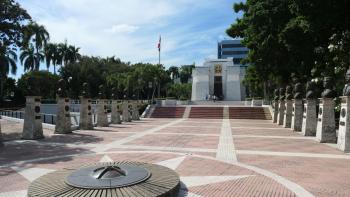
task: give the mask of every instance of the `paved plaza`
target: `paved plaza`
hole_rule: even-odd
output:
[[[36,141],[26,141],[20,140],[20,134],[22,130],[22,124],[1,119],[2,130],[5,141],[5,147],[0,148],[0,196],[25,196],[27,188],[32,181],[45,174],[60,169],[94,162],[121,161],[127,160],[153,163],[163,165],[175,170],[180,176],[182,184],[180,196],[190,196],[194,197],[203,196],[300,196],[304,197],[313,196],[320,196],[329,197],[350,195],[350,155],[337,150],[334,145],[326,144],[321,144],[315,141],[315,137],[305,137],[300,134],[273,124],[270,120],[198,119],[160,119],[152,118],[139,121],[106,127],[98,127],[94,130],[79,130],[67,135],[55,135],[52,130],[44,129],[45,139]]]

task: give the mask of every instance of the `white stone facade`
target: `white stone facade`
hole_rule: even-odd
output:
[[[245,99],[245,89],[243,85],[242,86],[242,81],[245,77],[246,67],[239,65],[234,65],[233,60],[231,59],[217,59],[213,60],[207,60],[202,67],[196,67],[192,72],[192,101],[197,101],[206,100],[207,95],[214,95],[218,97],[221,96],[222,100],[229,101],[240,101]],[[215,86],[215,78],[221,80],[221,85],[219,85]],[[221,90],[215,90],[215,88],[219,88],[221,86]],[[222,95],[215,95],[219,93]]]

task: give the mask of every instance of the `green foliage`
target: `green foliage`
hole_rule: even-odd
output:
[[[191,98],[191,94],[192,88],[191,84],[186,83],[184,84],[173,84],[169,85],[167,89],[168,89],[167,94],[168,97],[173,97],[177,99],[184,100],[189,100]]]
[[[335,75],[338,79],[343,77],[338,73],[343,73],[349,65],[350,50],[348,44],[350,40],[347,32],[350,30],[350,16],[347,9],[350,5],[350,1],[342,0],[337,1],[327,0],[323,1],[313,0],[306,1],[300,0],[293,1],[277,0],[248,0],[244,3],[238,3],[234,5],[234,12],[243,12],[243,17],[236,20],[226,32],[232,37],[244,37],[243,43],[250,49],[248,56],[244,61],[249,63],[251,68],[247,70],[247,78],[244,83],[252,90],[254,95],[267,97],[272,95],[271,89],[291,84],[290,74],[295,72],[299,79],[304,78],[310,78],[310,70],[315,67],[320,69],[324,75]],[[339,80],[337,84],[343,83]]]
[[[25,73],[19,80],[18,78],[17,86],[19,90],[18,95],[19,93],[21,97],[28,94],[28,78],[32,77],[35,78],[35,89],[40,95],[43,99],[55,98],[56,96],[57,84],[58,84],[59,76],[53,74],[47,71],[31,71],[27,73]]]

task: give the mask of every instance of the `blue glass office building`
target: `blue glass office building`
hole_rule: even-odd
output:
[[[234,64],[240,64],[240,61],[247,56],[248,52],[248,48],[242,45],[241,43],[242,39],[235,39],[233,40],[224,40],[218,43],[218,59],[224,59],[233,58]]]

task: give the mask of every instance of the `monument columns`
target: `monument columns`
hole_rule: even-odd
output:
[[[273,104],[274,108],[273,113],[273,123],[277,123],[279,108],[279,104],[278,102],[279,98],[278,93],[279,95],[279,90],[277,89],[275,89],[274,94],[275,95]]]
[[[79,128],[85,130],[93,130],[92,114],[91,99],[87,97],[89,97],[88,85],[87,83],[83,83],[83,89],[82,96],[80,96],[80,113]]]
[[[0,125],[0,147],[4,146],[3,145],[3,141],[1,129],[1,122]]]
[[[99,87],[99,99],[97,101],[97,126],[104,127],[108,127],[109,123],[108,125],[107,101],[105,98],[104,90],[104,86],[102,85],[101,85]]]
[[[285,92],[284,88],[280,88],[279,94],[280,93],[279,101],[279,105],[278,110],[279,108],[277,120],[278,125],[283,125],[284,118],[285,108]]]
[[[335,114],[334,110],[335,104],[334,100],[335,96],[335,92],[333,89],[332,77],[324,77],[323,83],[324,89],[322,93],[322,99],[320,99],[319,109],[318,120],[317,128],[316,139],[322,143],[324,142],[329,143],[336,143],[337,138],[336,137],[335,118]]]
[[[87,98],[86,98],[83,96],[81,96],[80,99],[81,102],[80,107],[80,115],[79,128],[83,130],[93,130],[92,114],[91,99]]]
[[[119,114],[118,101],[116,100],[112,100],[111,109],[111,122],[114,124],[121,124],[120,113]]]
[[[315,136],[316,134],[317,123],[316,110],[316,100],[314,99],[306,99],[306,103],[304,103],[304,109],[302,127],[302,134],[305,136]]]
[[[291,86],[287,86],[286,91],[285,107],[285,111],[283,119],[283,127],[286,128],[291,128],[292,114],[293,104],[291,98],[292,100],[292,88]]]
[[[350,151],[350,96],[345,96],[341,97],[341,109],[340,114],[339,129],[338,134],[337,145],[338,149],[339,149],[346,152]]]
[[[71,125],[71,121],[69,103],[69,99],[67,98],[58,98],[57,109],[56,120],[55,133],[62,134],[72,133]]]
[[[97,126],[102,127],[108,127],[108,121],[107,104],[107,100],[105,99],[98,99],[97,108]]]
[[[346,73],[345,79],[346,83],[343,89],[343,97],[341,97],[341,109],[340,114],[339,129],[337,143],[338,149],[339,149],[346,152],[350,151],[350,68],[349,68]]]
[[[23,130],[22,135],[22,139],[31,140],[40,139],[44,138],[42,125],[41,114],[40,115],[41,107],[41,97],[37,96],[26,96],[26,104],[24,118]]]
[[[322,142],[331,143],[336,143],[337,138],[336,137],[335,120],[334,107],[335,103],[333,98],[322,98],[321,100],[320,98],[319,109],[318,118],[317,129],[316,138],[319,142],[324,143]]]
[[[122,108],[123,112],[122,117],[123,122],[131,122],[131,120],[128,105],[128,101],[124,100],[122,106],[123,110]]]
[[[302,131],[303,113],[303,102],[302,97],[303,99],[302,90],[302,84],[299,82],[298,81],[294,73],[293,82],[295,83],[294,88],[294,97],[293,101],[292,118],[291,127],[293,131],[298,131],[296,132]]]
[[[291,127],[293,130],[294,131],[298,131],[298,132],[302,130],[303,114],[303,101],[300,99],[294,99],[293,101],[292,118]]]

